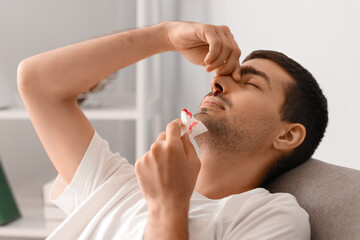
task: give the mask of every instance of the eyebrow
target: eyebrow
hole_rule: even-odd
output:
[[[242,66],[241,69],[241,77],[243,77],[245,75],[251,74],[260,76],[261,77],[266,81],[269,86],[270,86],[270,77],[264,72],[258,70],[251,66]]]

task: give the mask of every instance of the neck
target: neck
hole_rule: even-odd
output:
[[[259,187],[265,173],[263,160],[253,155],[239,154],[235,156],[224,154],[220,154],[209,151],[201,151],[200,149],[201,170],[200,170],[195,188],[196,191],[205,196],[212,199],[218,199],[226,197],[233,194],[239,194],[250,190]]]

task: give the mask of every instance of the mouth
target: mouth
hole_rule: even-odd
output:
[[[201,107],[207,107],[218,108],[224,110],[225,110],[225,107],[223,103],[216,98],[214,97],[206,97],[203,101],[201,105]]]

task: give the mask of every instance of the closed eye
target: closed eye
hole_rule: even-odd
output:
[[[248,82],[246,83],[245,84],[253,86],[259,89],[261,89],[256,85],[252,83]]]

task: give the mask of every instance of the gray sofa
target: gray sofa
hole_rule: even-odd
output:
[[[330,164],[314,159],[310,160],[294,169],[282,175],[266,186],[270,192],[286,192],[290,193],[296,197],[300,205],[309,213],[310,217],[311,231],[312,240],[353,240],[360,239],[360,171]]]

